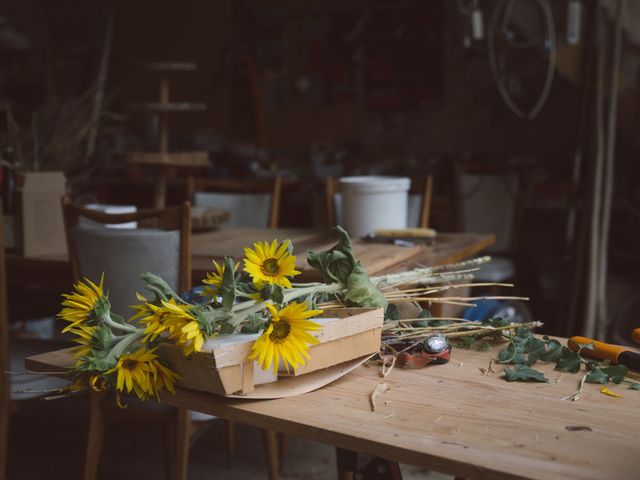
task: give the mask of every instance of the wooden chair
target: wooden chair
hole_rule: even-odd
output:
[[[41,375],[13,376],[8,372],[24,370],[24,358],[29,355],[63,347],[59,343],[52,347],[50,342],[35,341],[29,342],[20,340],[11,342],[9,328],[7,284],[4,251],[4,229],[0,228],[0,480],[5,480],[7,471],[10,416],[18,410],[22,402],[47,396],[46,391],[68,384],[65,380]],[[0,212],[3,204],[0,200]]]
[[[428,175],[420,179],[412,179],[409,195],[408,227],[428,228],[429,224],[433,187],[433,180],[432,175]],[[338,209],[338,205],[340,202],[338,181],[332,177],[327,177],[326,182],[326,194],[325,207],[327,214],[327,221],[329,226],[335,225],[340,221]],[[414,206],[418,209],[414,216],[412,211]],[[411,220],[415,217],[414,221]]]
[[[214,207],[228,209],[230,213],[230,219],[222,226],[260,227],[278,228],[282,183],[281,177],[277,176],[269,179],[248,179],[244,180],[199,178],[190,175],[187,179],[187,198],[194,205],[194,209],[202,207]]]
[[[137,291],[142,291],[142,285],[136,286],[140,272],[150,271],[159,274],[178,292],[188,290],[191,282],[191,221],[190,206],[187,201],[181,206],[162,209],[143,210],[128,214],[108,214],[74,205],[67,196],[62,199],[67,242],[73,277],[77,281],[83,276],[96,279],[104,270],[112,281],[110,285],[110,300],[113,306],[123,302],[114,297],[116,283],[128,283],[123,292],[132,295]],[[130,414],[156,422],[162,422],[165,427],[165,445],[168,451],[174,451],[176,455],[168,455],[167,459],[174,458],[176,463],[168,461],[167,468],[168,476],[183,480],[187,478],[188,454],[190,445],[215,417],[170,407],[164,408],[149,408],[143,404],[131,403],[137,407],[135,413],[107,407],[114,407],[112,401],[102,401],[95,395],[90,395],[90,418],[84,479],[95,479],[97,472],[105,421]],[[81,217],[100,224],[118,224],[132,222],[151,224],[156,229],[138,229],[130,230],[89,227],[82,228],[79,221]],[[275,454],[275,436],[264,434],[269,471],[277,472],[277,458]],[[234,449],[234,423],[225,419],[228,461],[231,465]],[[152,252],[149,248],[150,242],[156,248],[174,248],[174,265],[166,265],[167,252]],[[128,252],[126,262],[122,261],[124,251]],[[84,241],[84,253],[79,241]],[[134,297],[130,302],[125,304],[135,303]],[[87,248],[95,250],[87,253]]]

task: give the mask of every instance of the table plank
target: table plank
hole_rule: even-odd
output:
[[[211,268],[211,258],[218,260],[226,256],[241,260],[244,254],[244,247],[253,245],[254,241],[265,241],[290,239],[294,245],[297,258],[296,266],[303,274],[295,280],[300,281],[319,280],[319,274],[306,263],[306,252],[310,249],[321,251],[331,248],[337,240],[336,232],[325,230],[293,229],[253,229],[233,228],[192,235],[192,265],[194,281],[199,281]],[[447,233],[438,235],[432,245],[419,244],[413,247],[403,247],[387,244],[363,242],[357,239],[353,241],[354,253],[371,276],[393,270],[398,270],[423,265],[434,265],[459,261],[479,253],[495,242],[495,235],[464,233]]]
[[[599,393],[599,385],[586,384],[579,402],[560,400],[576,390],[581,375],[555,372],[552,365],[537,364],[551,382],[547,384],[506,382],[501,376],[502,366],[493,366],[498,373],[491,376],[482,375],[480,369],[496,356],[499,347],[487,352],[455,349],[450,363],[418,370],[396,369],[383,381],[376,367],[360,367],[332,384],[308,394],[289,398],[261,401],[235,400],[178,388],[176,395],[165,394],[161,397],[166,403],[351,449],[468,478],[510,479],[515,478],[539,479],[560,478],[574,479],[637,478],[636,465],[640,447],[640,432],[636,427],[640,413],[640,393],[626,389],[623,385],[611,385],[610,389],[621,394],[624,398],[612,398]],[[46,371],[72,365],[67,352],[56,352],[30,358],[26,363],[29,368]],[[376,412],[371,412],[369,396],[379,382],[386,382],[391,389],[378,397]],[[583,427],[573,432],[566,427]]]

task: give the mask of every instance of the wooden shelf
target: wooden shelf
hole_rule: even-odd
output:
[[[185,112],[189,113],[196,112],[205,111],[207,108],[206,104],[199,102],[174,102],[168,103],[156,102],[154,103],[148,103],[134,104],[130,106],[130,110],[137,112],[150,113],[168,113]]]
[[[183,167],[206,167],[210,165],[208,153],[203,151],[193,151],[191,152],[134,152],[127,154],[127,161],[132,164],[153,165]]]

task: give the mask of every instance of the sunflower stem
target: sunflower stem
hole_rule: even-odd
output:
[[[124,323],[118,323],[112,320],[109,310],[101,319],[102,322],[113,329],[118,329],[123,331],[134,332],[141,332],[142,330],[130,324]]]
[[[124,338],[111,348],[105,359],[107,363],[111,365],[115,365],[120,357],[125,351],[129,347],[136,341],[143,337],[144,334],[142,330],[125,336]]]

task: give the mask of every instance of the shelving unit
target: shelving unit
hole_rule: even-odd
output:
[[[127,161],[132,164],[157,166],[159,170],[154,191],[154,207],[159,208],[166,207],[167,182],[173,170],[209,166],[208,151],[169,151],[170,127],[170,115],[176,113],[194,113],[206,110],[207,105],[200,102],[178,102],[170,100],[170,74],[190,72],[197,70],[196,64],[185,62],[154,62],[143,65],[146,69],[159,74],[159,101],[131,105],[131,110],[137,113],[159,115],[159,138],[158,151],[136,151],[128,154]]]

